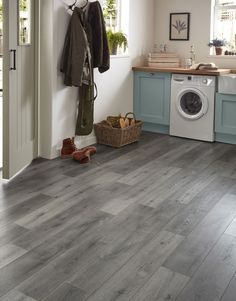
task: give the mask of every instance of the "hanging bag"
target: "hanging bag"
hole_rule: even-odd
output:
[[[79,89],[79,100],[78,115],[76,125],[76,129],[75,134],[79,136],[89,135],[92,131],[93,130],[94,112],[94,102],[97,97],[97,87],[95,83],[87,85],[88,84],[82,84],[82,85]],[[94,95],[94,88],[96,92],[96,93],[95,97]]]

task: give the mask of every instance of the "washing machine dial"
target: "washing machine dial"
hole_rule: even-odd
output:
[[[208,80],[207,79],[203,79],[202,82],[203,84],[207,84],[208,82]]]

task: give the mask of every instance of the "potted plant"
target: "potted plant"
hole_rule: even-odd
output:
[[[128,43],[127,39],[125,34],[119,31],[120,32],[112,32],[112,30],[108,30],[107,33],[108,43],[110,54],[115,55],[117,54],[117,50],[118,46],[123,48],[124,52],[126,50]]]
[[[210,47],[214,46],[215,47],[215,51],[216,55],[220,55],[222,54],[222,50],[224,50],[221,48],[227,44],[225,40],[223,39],[216,39],[218,38],[211,40],[208,44],[209,48]]]

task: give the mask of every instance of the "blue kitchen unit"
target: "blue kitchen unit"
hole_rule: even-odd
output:
[[[170,107],[171,76],[171,73],[147,72],[134,71],[134,111],[136,118],[141,120],[144,122],[143,129],[147,131],[169,134]]]
[[[228,94],[216,93],[215,119],[215,140],[221,142],[236,144],[236,95],[231,94]]]

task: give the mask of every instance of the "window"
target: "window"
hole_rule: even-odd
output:
[[[120,1],[118,0],[106,0],[103,6],[103,11],[107,30],[111,29],[114,31],[119,31],[120,27],[119,21],[120,13],[119,15],[120,9]]]
[[[214,9],[214,19],[213,34],[214,38],[223,39],[227,40],[227,46],[228,50],[232,51],[236,51],[236,1],[224,0],[215,0]]]
[[[127,11],[128,13],[128,2],[130,1],[124,0],[103,0],[103,12],[105,21],[108,40],[109,46],[110,54],[114,55],[126,53],[128,44],[127,34],[128,16]]]

